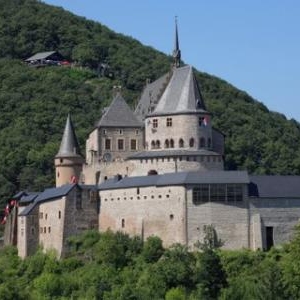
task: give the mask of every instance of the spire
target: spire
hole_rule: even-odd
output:
[[[76,137],[75,132],[71,118],[70,114],[68,114],[68,115],[63,135],[61,143],[60,148],[56,156],[57,157],[76,157],[81,156],[78,142]]]
[[[180,67],[181,53],[180,49],[179,48],[178,30],[177,21],[177,15],[175,18],[175,43],[174,47],[173,54],[174,61],[173,66],[176,68]]]

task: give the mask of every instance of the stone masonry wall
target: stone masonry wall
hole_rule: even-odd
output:
[[[188,232],[188,244],[192,249],[197,241],[202,241],[204,236],[203,227],[205,225],[213,225],[219,238],[224,242],[223,247],[227,249],[234,249],[249,248],[249,216],[248,201],[246,197],[246,187],[244,190],[244,201],[235,203],[215,202],[207,202],[197,205],[193,204],[192,187],[187,190],[187,214],[188,226],[187,224]]]
[[[150,236],[157,235],[162,239],[165,246],[169,246],[174,243],[186,243],[185,195],[184,187],[171,187],[151,187],[131,188],[120,190],[100,191],[101,203],[99,221],[100,231],[105,231],[109,229],[116,231],[123,231],[132,235],[140,235],[145,239]]]
[[[299,224],[300,214],[300,199],[293,199],[283,198],[285,199],[275,198],[272,199],[268,198],[250,198],[250,212],[252,216],[257,214],[260,216],[262,229],[261,230],[262,234],[263,248],[267,247],[266,246],[266,227],[273,227],[273,234],[274,246],[279,245],[287,242],[291,239],[293,235],[294,227]]]

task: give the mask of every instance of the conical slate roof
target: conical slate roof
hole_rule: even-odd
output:
[[[99,127],[142,127],[144,123],[140,122],[128,105],[119,92],[115,97],[110,105],[96,126]]]
[[[174,68],[172,76],[154,111],[151,115],[170,114],[175,114],[187,112],[194,112],[205,111],[206,113],[206,108],[198,85],[196,80],[191,66],[185,66],[180,68]]]
[[[81,156],[79,145],[76,137],[74,127],[71,118],[69,113],[67,119],[62,139],[60,147],[56,157],[76,157]]]

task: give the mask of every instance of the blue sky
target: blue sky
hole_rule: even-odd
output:
[[[254,98],[264,103],[270,110],[282,113],[289,119],[293,118],[300,122],[300,0],[251,0],[246,1],[236,0],[219,1],[215,0],[184,0],[179,1],[155,0],[148,1],[132,0],[46,0],[42,2],[62,7],[78,15],[97,21],[115,31],[136,39],[143,43],[167,54],[172,54],[174,42],[174,17],[178,16],[180,47],[183,60],[197,69],[223,79],[240,89],[245,91]]]

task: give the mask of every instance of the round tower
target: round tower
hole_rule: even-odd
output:
[[[81,154],[78,142],[76,137],[75,132],[70,115],[68,115],[62,139],[59,150],[55,158],[56,182],[56,187],[61,186],[65,184],[74,183],[78,182],[82,171],[84,160]]]

